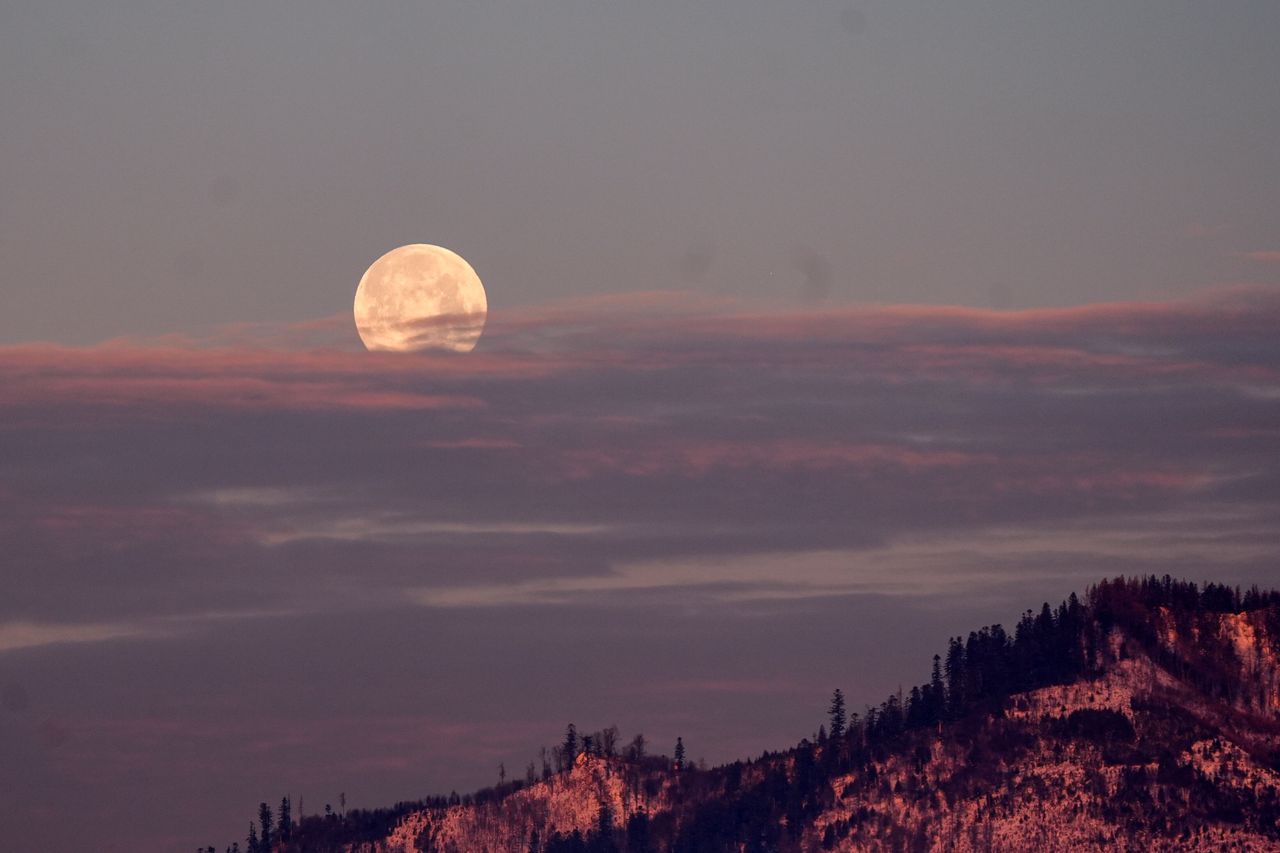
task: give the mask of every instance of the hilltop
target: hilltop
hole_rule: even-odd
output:
[[[646,755],[642,737],[621,748],[613,730],[581,738],[574,731],[531,778],[471,794],[288,824],[270,848],[276,851],[622,851],[1013,850],[1280,850],[1280,593],[1150,577],[1105,581],[1058,605],[1024,613],[1011,632],[996,624],[954,638],[935,659],[928,680],[860,714],[846,712],[841,694],[833,696],[830,717],[819,734],[788,749],[710,769],[692,767],[679,759]]]

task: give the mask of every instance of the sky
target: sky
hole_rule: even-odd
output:
[[[816,730],[835,686],[858,708],[921,679],[947,639],[1123,572],[1274,585],[1280,532],[1280,263],[1280,7],[1273,3],[826,2],[544,3],[37,3],[18,0],[0,13],[0,601],[0,834],[20,849],[165,851],[242,840],[259,800],[369,807],[496,783],[499,762],[514,776],[571,721],[587,731],[611,724],[716,763],[783,747]],[[445,245],[466,257],[487,285],[490,323],[473,353],[365,353],[349,313],[360,273],[386,250],[411,241]]]

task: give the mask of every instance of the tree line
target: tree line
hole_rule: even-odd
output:
[[[580,755],[619,760],[660,773],[678,772],[691,802],[699,786],[713,786],[719,795],[705,799],[678,827],[668,815],[653,817],[639,810],[617,829],[605,803],[598,826],[589,831],[529,837],[529,853],[596,853],[721,849],[720,842],[746,850],[774,850],[825,806],[832,776],[854,772],[874,784],[877,763],[896,750],[913,748],[910,733],[957,722],[983,711],[997,711],[1011,695],[1071,681],[1098,672],[1110,659],[1109,635],[1118,627],[1161,662],[1184,661],[1163,647],[1155,633],[1152,614],[1160,611],[1177,626],[1189,625],[1197,614],[1264,611],[1280,634],[1280,592],[1178,581],[1168,576],[1109,579],[1087,589],[1084,603],[1073,593],[1055,608],[1045,602],[1038,611],[1026,610],[1010,632],[998,623],[949,639],[945,653],[934,655],[928,680],[894,694],[860,714],[849,711],[843,690],[833,690],[825,718],[814,737],[783,753],[764,753],[760,758],[701,772],[687,761],[683,738],[677,738],[672,757],[650,756],[642,733],[623,744],[616,726],[583,734],[570,722],[560,743],[540,750],[537,760],[528,764],[523,779],[509,779],[500,765],[498,785],[461,796],[456,792],[371,811],[333,812],[292,820],[287,796],[275,813],[263,802],[250,828],[245,853],[291,850],[322,851],[385,837],[404,815],[417,810],[488,804],[573,768]],[[1186,676],[1214,694],[1232,698],[1239,689],[1230,660],[1211,657],[1230,653],[1205,649]],[[226,853],[240,853],[239,844],[232,844]]]
[[[1175,655],[1158,643],[1151,613],[1163,610],[1176,627],[1186,627],[1194,616],[1205,613],[1240,613],[1269,609],[1274,619],[1280,611],[1280,591],[1196,583],[1153,575],[1105,580],[1087,589],[1087,608],[1074,593],[1053,609],[1046,601],[1038,612],[1026,610],[1010,635],[999,623],[950,639],[945,655],[934,655],[930,679],[905,693],[900,690],[875,707],[868,707],[862,719],[853,713],[846,724],[843,695],[838,689],[831,702],[826,738],[847,751],[892,740],[907,731],[960,719],[978,710],[991,710],[1013,694],[1071,681],[1097,671],[1109,658],[1108,639],[1113,629],[1120,628],[1160,662],[1173,662]],[[1233,698],[1230,661],[1203,660],[1183,674],[1226,698]],[[1206,683],[1220,672],[1220,680]]]

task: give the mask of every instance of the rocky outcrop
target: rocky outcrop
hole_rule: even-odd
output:
[[[678,787],[678,775],[647,771],[619,759],[580,754],[571,770],[509,795],[499,802],[421,811],[409,815],[386,840],[383,850],[394,853],[423,850],[484,853],[527,849],[531,838],[548,839],[558,832],[569,836],[575,829],[584,835],[607,825],[616,829],[624,827],[628,818],[637,812],[660,813],[671,809],[673,788]]]

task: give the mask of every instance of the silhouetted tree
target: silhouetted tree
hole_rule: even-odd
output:
[[[566,766],[571,769],[578,753],[579,743],[576,727],[572,722],[567,725],[564,741],[562,748],[563,759]]]
[[[270,808],[267,803],[261,802],[259,809],[259,823],[261,828],[260,843],[261,849],[266,853],[271,850],[274,842],[272,813]]]
[[[248,853],[262,853],[262,847],[260,842],[255,824],[251,820],[247,837],[247,847]]]
[[[277,823],[276,834],[278,842],[288,842],[291,838],[292,834],[291,805],[289,798],[286,796],[282,798],[277,817]]]
[[[638,733],[632,740],[627,749],[627,759],[632,762],[639,762],[645,757],[646,751],[646,742],[642,733]]]
[[[965,668],[964,647],[959,637],[950,639],[945,662],[947,705],[948,716],[955,718],[959,717],[964,710],[965,702]]]
[[[685,765],[686,750],[681,737],[678,737],[674,752],[674,756],[675,766],[677,770],[683,770]]]
[[[629,853],[649,853],[652,849],[650,842],[650,824],[649,815],[645,812],[641,811],[632,813],[627,823],[626,832],[626,846]]]
[[[907,728],[914,728],[924,724],[925,706],[922,691],[918,686],[913,686],[908,695],[906,701],[905,720]]]
[[[599,803],[599,809],[595,836],[588,848],[593,853],[616,853],[617,848],[613,841],[613,811],[608,801],[603,799]]]
[[[616,725],[611,725],[601,733],[601,746],[602,754],[607,757],[615,757],[617,750],[617,743],[619,735],[619,731]]]
[[[830,723],[829,735],[832,740],[840,740],[845,734],[847,721],[844,695],[840,689],[835,688],[828,711]]]
[[[934,654],[933,659],[929,691],[929,722],[934,722],[943,718],[945,711],[946,692],[942,672],[941,656]]]

